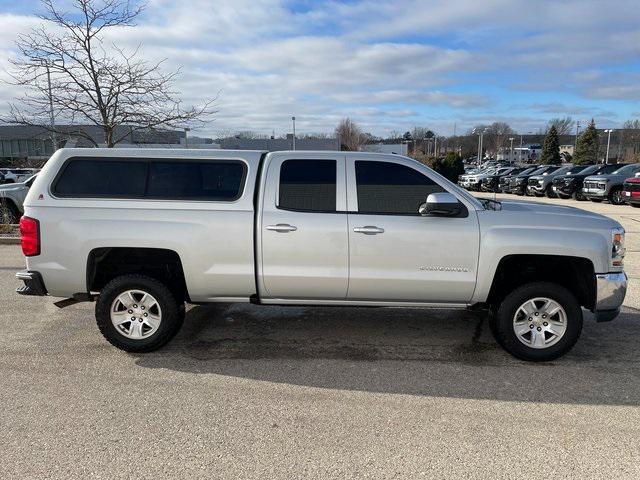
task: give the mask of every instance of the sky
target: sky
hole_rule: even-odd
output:
[[[135,27],[121,29],[104,39],[129,50],[141,45],[140,54],[150,61],[164,59],[167,70],[182,67],[177,87],[188,105],[217,97],[214,121],[195,134],[214,135],[246,130],[279,135],[290,131],[291,116],[295,114],[298,133],[331,133],[341,118],[350,117],[366,131],[381,136],[418,126],[427,127],[444,136],[465,131],[477,124],[506,121],[518,132],[538,131],[553,117],[570,116],[582,122],[593,117],[601,128],[618,128],[627,119],[640,118],[640,6],[638,1],[540,0],[404,0],[386,1],[236,0],[149,0]],[[0,0],[0,79],[6,78],[7,59],[15,54],[15,36],[37,25],[41,6],[37,0]],[[19,93],[14,87],[0,83],[0,115]],[[72,0],[58,0],[58,5],[70,4]]]

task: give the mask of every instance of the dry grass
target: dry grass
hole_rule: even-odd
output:
[[[17,235],[18,231],[17,230],[17,226],[13,225],[5,224],[0,224],[0,234],[11,234],[13,233]]]

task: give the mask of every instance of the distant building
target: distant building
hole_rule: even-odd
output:
[[[286,138],[242,138],[230,137],[218,140],[221,149],[244,150],[257,150],[274,151],[293,150],[293,136],[289,134]],[[340,150],[339,142],[337,138],[295,138],[295,150],[326,150],[333,151]]]
[[[538,144],[531,144],[520,147],[515,147],[512,149],[509,147],[504,147],[500,148],[496,156],[496,161],[501,161],[514,163],[534,163],[539,159],[541,151],[541,146]]]
[[[37,162],[45,162],[54,151],[51,131],[41,127],[17,125],[1,125],[0,130],[0,162],[11,163],[17,160],[27,160]],[[122,145],[135,146],[151,145],[163,147],[170,145],[180,146],[185,134],[183,130],[135,130],[127,126],[119,126],[115,132],[115,138],[120,139],[118,146]],[[57,147],[78,147],[82,148],[94,147],[94,142],[100,146],[104,146],[104,134],[101,127],[94,125],[57,125],[56,129]]]
[[[375,144],[367,144],[362,147],[363,151],[380,153],[393,154],[408,156],[408,143],[399,143],[391,144],[377,143]]]

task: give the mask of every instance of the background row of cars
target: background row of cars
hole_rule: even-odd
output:
[[[39,169],[29,168],[0,168],[0,184],[15,183],[20,183],[24,182],[28,179],[34,175],[39,172]]]
[[[628,203],[635,207],[640,207],[640,179],[634,175],[640,175],[640,163],[632,164],[562,165],[510,165],[488,162],[477,168],[470,170],[458,178],[458,184],[469,190],[504,193],[554,198],[572,198],[576,200],[590,200],[596,202],[608,201],[616,205]]]

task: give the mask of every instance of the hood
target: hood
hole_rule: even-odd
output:
[[[501,201],[502,207],[502,211],[509,212],[516,212],[539,214],[546,215],[579,217],[582,219],[591,219],[599,221],[605,221],[614,224],[618,223],[606,216],[587,211],[577,208],[569,206],[545,204],[537,202],[510,200],[508,201]]]

